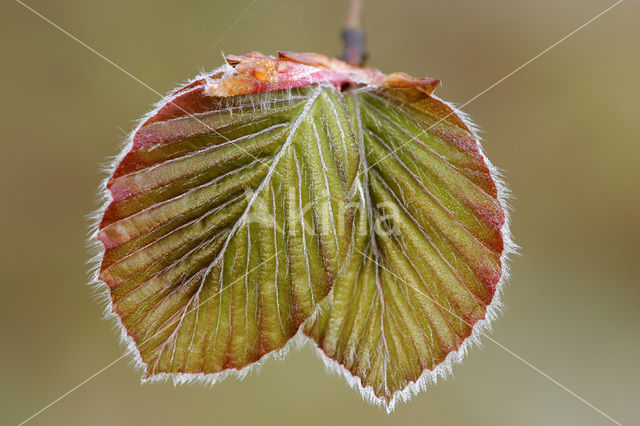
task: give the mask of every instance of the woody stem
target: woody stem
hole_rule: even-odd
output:
[[[361,24],[362,6],[362,0],[350,0],[346,21],[342,32],[343,46],[342,59],[351,64],[356,65],[363,65],[366,59],[365,43],[364,34]]]

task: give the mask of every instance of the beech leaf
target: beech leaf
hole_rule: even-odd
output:
[[[356,216],[356,233],[345,274],[336,281],[319,317],[306,324],[305,333],[315,340],[328,364],[339,371],[371,401],[382,404],[391,411],[398,400],[405,400],[426,387],[427,383],[447,374],[452,362],[460,359],[467,346],[493,316],[498,306],[496,294],[503,272],[505,217],[499,191],[472,132],[449,106],[434,97],[417,94],[408,89],[367,88],[344,95],[361,153],[361,170],[356,181],[359,204]]]
[[[277,58],[251,52],[241,56],[228,56],[224,67],[197,78],[167,96],[142,121],[115,162],[103,190],[107,199],[94,235],[101,245],[96,282],[107,291],[109,307],[147,380],[171,377],[177,382],[202,380],[212,382],[229,373],[243,375],[267,355],[282,354],[287,345],[305,335],[312,339],[328,364],[342,372],[368,399],[390,409],[448,370],[496,313],[509,247],[504,191],[465,117],[432,94],[440,80],[397,73],[389,74],[312,53],[281,52]]]
[[[129,149],[107,184],[112,199],[101,220],[98,238],[106,246],[99,276],[109,287],[115,313],[133,339],[149,377],[159,373],[215,373],[231,368],[240,369],[285,345],[328,292],[348,247],[352,220],[346,190],[352,186],[358,163],[357,147],[348,126],[348,117],[335,89],[325,86],[308,86],[299,89],[221,99],[203,94],[202,86],[180,95],[174,102],[189,108],[188,115],[170,103],[162,107],[135,132]]]

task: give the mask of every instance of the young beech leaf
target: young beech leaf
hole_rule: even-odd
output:
[[[431,94],[440,81],[358,67],[313,53],[280,52],[278,59],[254,52],[227,58],[226,65],[185,85],[161,101],[133,133],[105,185],[107,200],[95,235],[104,247],[96,281],[106,285],[113,312],[147,379],[173,377],[177,382],[197,379],[214,382],[220,374],[243,373],[267,354],[280,352],[294,336],[305,334],[315,341],[324,358],[373,401],[392,409],[398,398],[405,399],[450,367],[495,312],[508,243],[502,187],[498,184],[471,128],[455,110]]]
[[[412,89],[384,89],[369,87],[343,94],[359,146],[361,163],[354,196],[359,203],[355,221],[355,235],[344,274],[334,282],[331,297],[322,302],[320,315],[305,325],[304,332],[315,341],[330,365],[336,367],[373,402],[382,403],[391,411],[399,398],[405,400],[449,369],[452,362],[462,356],[473,332],[485,323],[477,323],[495,314],[495,294],[503,272],[505,213],[489,168],[470,129],[441,101]]]

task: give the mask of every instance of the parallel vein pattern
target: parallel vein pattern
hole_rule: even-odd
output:
[[[496,188],[473,135],[455,115],[440,122],[452,110],[431,96],[412,97],[410,91],[398,89],[383,90],[350,92],[345,99],[362,155],[355,196],[359,201],[355,223],[355,234],[346,271],[334,284],[331,298],[327,298],[321,315],[305,325],[305,333],[313,339],[325,355],[348,371],[371,399],[392,409],[399,397],[406,397],[402,390],[424,387],[423,371],[435,369],[471,335],[473,324],[484,318],[501,275],[501,256],[503,249],[502,227],[505,219]]]
[[[104,248],[98,279],[107,285],[113,309],[143,363],[147,380],[170,376],[179,381],[217,379],[217,374],[245,370],[268,354],[283,348],[300,330],[309,337],[329,363],[340,370],[367,398],[391,410],[451,366],[494,314],[509,240],[502,195],[474,134],[449,106],[431,95],[440,80],[414,77],[399,72],[387,75],[373,68],[359,67],[313,53],[280,52],[277,58],[253,52],[226,58],[226,66],[209,76],[196,80],[175,92],[139,127],[107,184],[110,198],[96,233]]]
[[[97,237],[106,247],[99,278],[109,286],[114,311],[136,344],[146,368],[147,378],[160,373],[216,373],[230,368],[241,369],[286,344],[329,291],[347,254],[353,219],[346,192],[353,184],[360,159],[345,109],[335,88],[317,86],[224,99],[203,95],[201,86],[184,92],[160,110],[134,134],[132,146],[107,184],[113,199],[104,214]]]

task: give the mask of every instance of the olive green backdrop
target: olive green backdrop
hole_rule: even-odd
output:
[[[640,265],[640,149],[638,99],[640,92],[640,2],[628,0],[464,108],[482,126],[487,154],[502,169],[513,192],[513,234],[523,250],[512,262],[512,278],[503,296],[508,310],[495,325],[495,339],[624,424],[637,424],[640,413]],[[12,0],[5,0],[0,7],[0,387],[0,424],[16,424],[121,355],[113,325],[101,320],[101,311],[87,287],[86,215],[94,208],[95,190],[102,176],[98,164],[118,151],[123,137],[159,97]],[[272,361],[243,381],[231,379],[212,388],[163,384],[139,385],[139,373],[121,360],[31,421],[34,425],[95,425],[164,424],[215,425],[255,424],[606,425],[608,420],[485,338],[483,349],[475,348],[449,379],[401,406],[391,416],[367,404],[341,378],[329,375],[309,347],[289,355],[285,362]],[[222,52],[297,50],[334,54],[340,51],[339,32],[346,5],[341,1],[243,0],[122,1],[31,0],[27,3],[163,94],[196,72],[220,65]],[[443,79],[437,95],[462,104],[613,3],[613,0],[519,1],[369,0],[364,7],[371,64],[387,72],[398,70]]]

